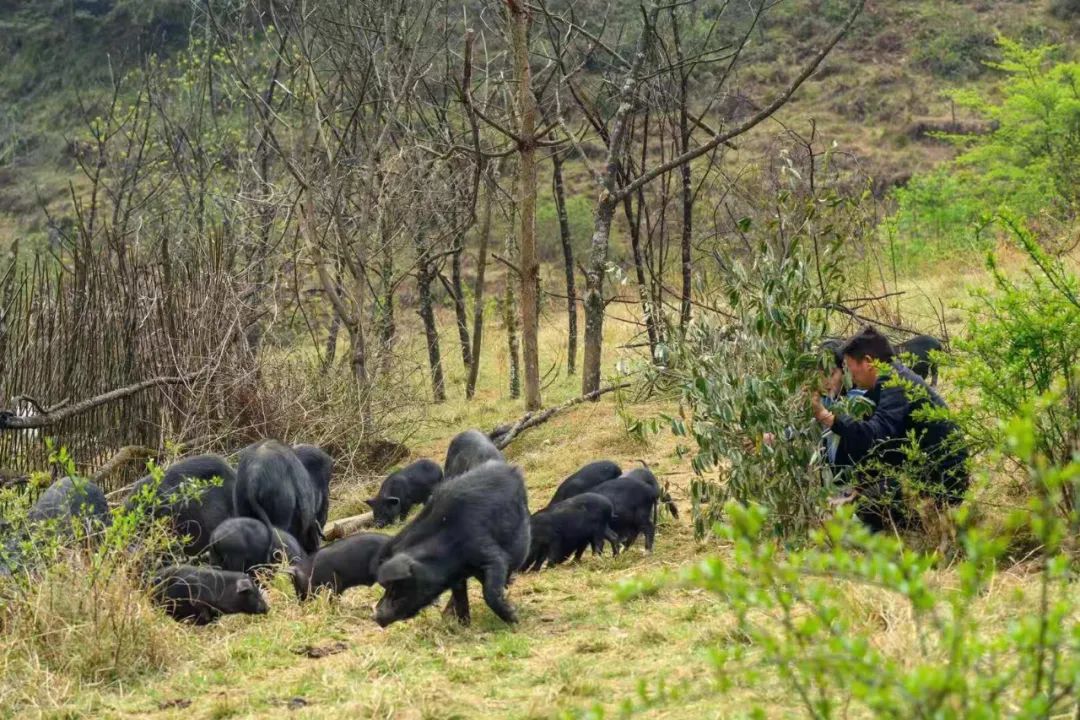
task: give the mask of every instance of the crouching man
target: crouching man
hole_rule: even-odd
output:
[[[816,393],[812,400],[813,415],[835,437],[836,449],[829,455],[834,467],[848,469],[852,474],[859,517],[873,528],[904,522],[904,515],[900,476],[912,478],[914,490],[932,497],[941,504],[955,504],[961,500],[969,482],[966,465],[967,454],[960,431],[954,423],[933,413],[932,408],[948,409],[941,397],[911,370],[896,360],[888,339],[869,325],[842,345],[840,353],[856,388],[864,391],[873,408],[869,415],[861,419],[830,410]],[[911,453],[913,440],[919,452]]]

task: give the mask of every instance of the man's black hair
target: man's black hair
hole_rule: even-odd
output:
[[[869,325],[864,327],[861,331],[846,341],[841,349],[842,355],[853,357],[859,360],[868,357],[880,362],[891,363],[895,354],[889,340],[875,328]]]

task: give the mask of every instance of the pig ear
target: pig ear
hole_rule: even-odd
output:
[[[363,500],[363,502],[373,509],[375,509],[378,503],[378,498],[372,498],[370,499]]]
[[[254,591],[254,586],[249,577],[245,577],[237,580],[235,589],[238,594],[241,594]]]
[[[388,505],[395,506],[400,504],[400,498],[391,496],[389,497],[383,498]]]
[[[386,584],[406,579],[412,576],[414,567],[414,562],[412,558],[405,554],[397,554],[379,567],[377,575],[377,580],[379,584],[386,585]]]

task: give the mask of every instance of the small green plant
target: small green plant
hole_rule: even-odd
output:
[[[894,535],[870,532],[845,509],[810,534],[810,544],[799,551],[780,546],[773,537],[770,511],[758,504],[726,503],[725,520],[714,529],[730,552],[698,562],[681,575],[680,584],[712,593],[732,611],[740,641],[713,648],[711,658],[721,692],[737,678],[743,687],[778,678],[809,718],[867,716],[889,718],[976,718],[1073,716],[1080,708],[1080,620],[1070,561],[1080,516],[1059,513],[1062,497],[1080,484],[1080,459],[1056,466],[1039,450],[1039,417],[1060,398],[1058,391],[1042,398],[1006,424],[1001,451],[1022,459],[1035,489],[1026,506],[1011,513],[1005,534],[980,529],[964,507],[955,514],[963,555],[950,570],[948,582],[941,582],[937,555],[913,551]],[[1016,606],[1025,610],[1004,622],[990,622],[978,612],[983,596],[991,590],[1009,547],[1009,533],[1026,532],[1037,538],[1037,580],[1017,590]],[[866,594],[885,594],[905,608],[891,614],[909,625],[913,640],[891,648],[871,641],[859,603]],[[619,593],[626,600],[671,584],[669,578],[625,582]],[[757,707],[750,716],[766,717],[766,707]]]

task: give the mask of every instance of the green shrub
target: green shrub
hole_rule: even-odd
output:
[[[1062,19],[1071,19],[1080,16],[1080,0],[1051,0],[1049,9],[1051,14],[1055,17]]]
[[[769,509],[775,534],[798,538],[815,523],[829,488],[818,472],[821,429],[811,417],[804,389],[820,381],[825,360],[818,349],[829,325],[830,309],[843,288],[843,243],[860,232],[859,200],[843,199],[827,191],[812,198],[800,198],[785,192],[778,199],[779,219],[756,224],[747,219],[740,224],[741,233],[756,240],[756,250],[744,258],[720,262],[716,302],[726,302],[730,312],[699,313],[685,335],[660,348],[658,378],[675,389],[691,417],[669,418],[672,429],[679,436],[691,437],[696,447],[691,462],[697,477],[691,483],[695,529],[700,537],[717,520],[725,499],[760,503]],[[785,441],[762,445],[765,433],[785,437]]]
[[[772,519],[764,507],[728,502],[725,522],[715,529],[729,547],[729,554],[706,559],[683,572],[680,584],[712,593],[732,612],[736,627],[727,634],[740,640],[710,649],[715,678],[721,693],[735,685],[762,690],[763,705],[747,708],[747,716],[764,718],[776,695],[775,680],[786,689],[786,696],[809,717],[973,718],[1074,716],[1080,691],[1080,615],[1068,550],[1080,517],[1059,515],[1060,497],[1080,482],[1080,459],[1055,467],[1039,451],[1037,415],[1058,400],[1051,395],[1008,424],[1003,447],[1022,461],[1036,490],[1027,505],[1009,516],[1008,531],[1031,533],[1037,540],[1038,577],[1015,590],[1016,615],[999,620],[980,611],[982,597],[993,590],[1009,545],[1008,533],[986,532],[974,525],[965,509],[957,513],[958,539],[964,553],[942,582],[937,556],[910,550],[895,535],[871,533],[844,510],[811,534],[811,544],[800,552],[781,548],[771,535]],[[889,623],[902,623],[911,637],[894,644],[871,642],[862,603],[867,596],[890,602]],[[628,599],[672,584],[669,578],[624,582],[620,595]]]

